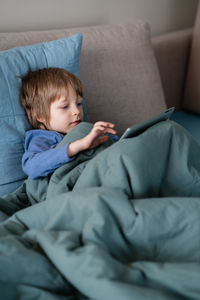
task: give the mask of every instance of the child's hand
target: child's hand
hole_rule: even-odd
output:
[[[116,134],[116,130],[112,129],[116,126],[113,123],[100,121],[94,124],[93,128],[89,134],[85,137],[83,138],[84,148],[87,149],[96,147],[100,144],[108,140],[109,138],[109,136],[103,136],[101,135],[107,133]]]
[[[94,124],[93,128],[88,135],[81,139],[74,142],[69,145],[68,150],[68,156],[71,157],[75,155],[81,151],[92,148],[96,147],[102,143],[107,141],[109,138],[109,136],[103,136],[101,135],[107,133],[116,134],[116,130],[114,130],[115,125],[114,124],[109,122],[99,121]]]

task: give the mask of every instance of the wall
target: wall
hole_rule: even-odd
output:
[[[70,0],[0,0],[0,32],[13,31],[21,31],[58,28],[83,26],[115,23],[123,23],[135,20],[139,18],[148,21],[151,27],[153,36],[154,35],[193,26],[198,0]]]

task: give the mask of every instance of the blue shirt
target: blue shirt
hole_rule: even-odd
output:
[[[22,158],[22,168],[24,172],[32,179],[38,179],[54,172],[58,168],[64,164],[74,159],[75,157],[69,158],[68,153],[68,148],[69,144],[64,145],[56,148],[56,147],[62,140],[65,136],[55,131],[51,131],[39,129],[35,129],[26,132],[25,141],[25,152]],[[118,137],[114,135],[110,135],[114,142],[118,140]]]
[[[65,163],[70,162],[73,158],[68,158],[68,148],[69,144],[64,145],[56,148],[56,147],[62,140],[64,136],[56,131],[38,130],[34,129],[34,130],[27,131],[25,138],[25,152],[22,158],[22,167],[24,172],[32,179],[37,179],[46,176]]]

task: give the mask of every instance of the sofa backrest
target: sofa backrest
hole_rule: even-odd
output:
[[[191,43],[193,28],[189,28],[173,32],[172,32],[158,36],[154,36],[152,39],[153,46],[158,65],[163,86],[164,93],[167,107],[175,106],[177,111],[182,110],[183,106],[184,88],[186,78],[187,74],[187,69]]]
[[[118,133],[122,133],[126,127],[144,120],[164,110],[166,106],[159,73],[151,42],[151,34],[149,26],[145,22],[139,21],[133,24],[97,26],[93,27],[31,32],[0,33],[0,50],[5,50],[14,47],[27,45],[62,38],[81,31],[83,35],[83,42],[81,60],[81,72],[80,76],[83,82],[84,88],[84,96],[87,104],[88,114],[91,121],[104,120],[114,122],[117,126]]]
[[[186,86],[184,98],[184,108],[191,111],[192,112],[200,114],[200,2],[199,4],[196,17],[196,19],[193,34],[189,63],[187,80],[186,81]]]

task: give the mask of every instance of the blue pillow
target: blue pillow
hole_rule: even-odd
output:
[[[24,141],[25,131],[31,128],[27,118],[19,100],[19,94],[21,83],[20,75],[21,76],[25,75],[28,71],[33,70],[50,67],[59,67],[69,70],[79,77],[80,63],[80,58],[82,42],[82,34],[80,33],[75,35],[58,40],[21,47],[19,47],[0,52],[0,196],[10,193],[16,189],[24,180],[26,176],[23,172],[21,166],[21,160],[24,150]]]

